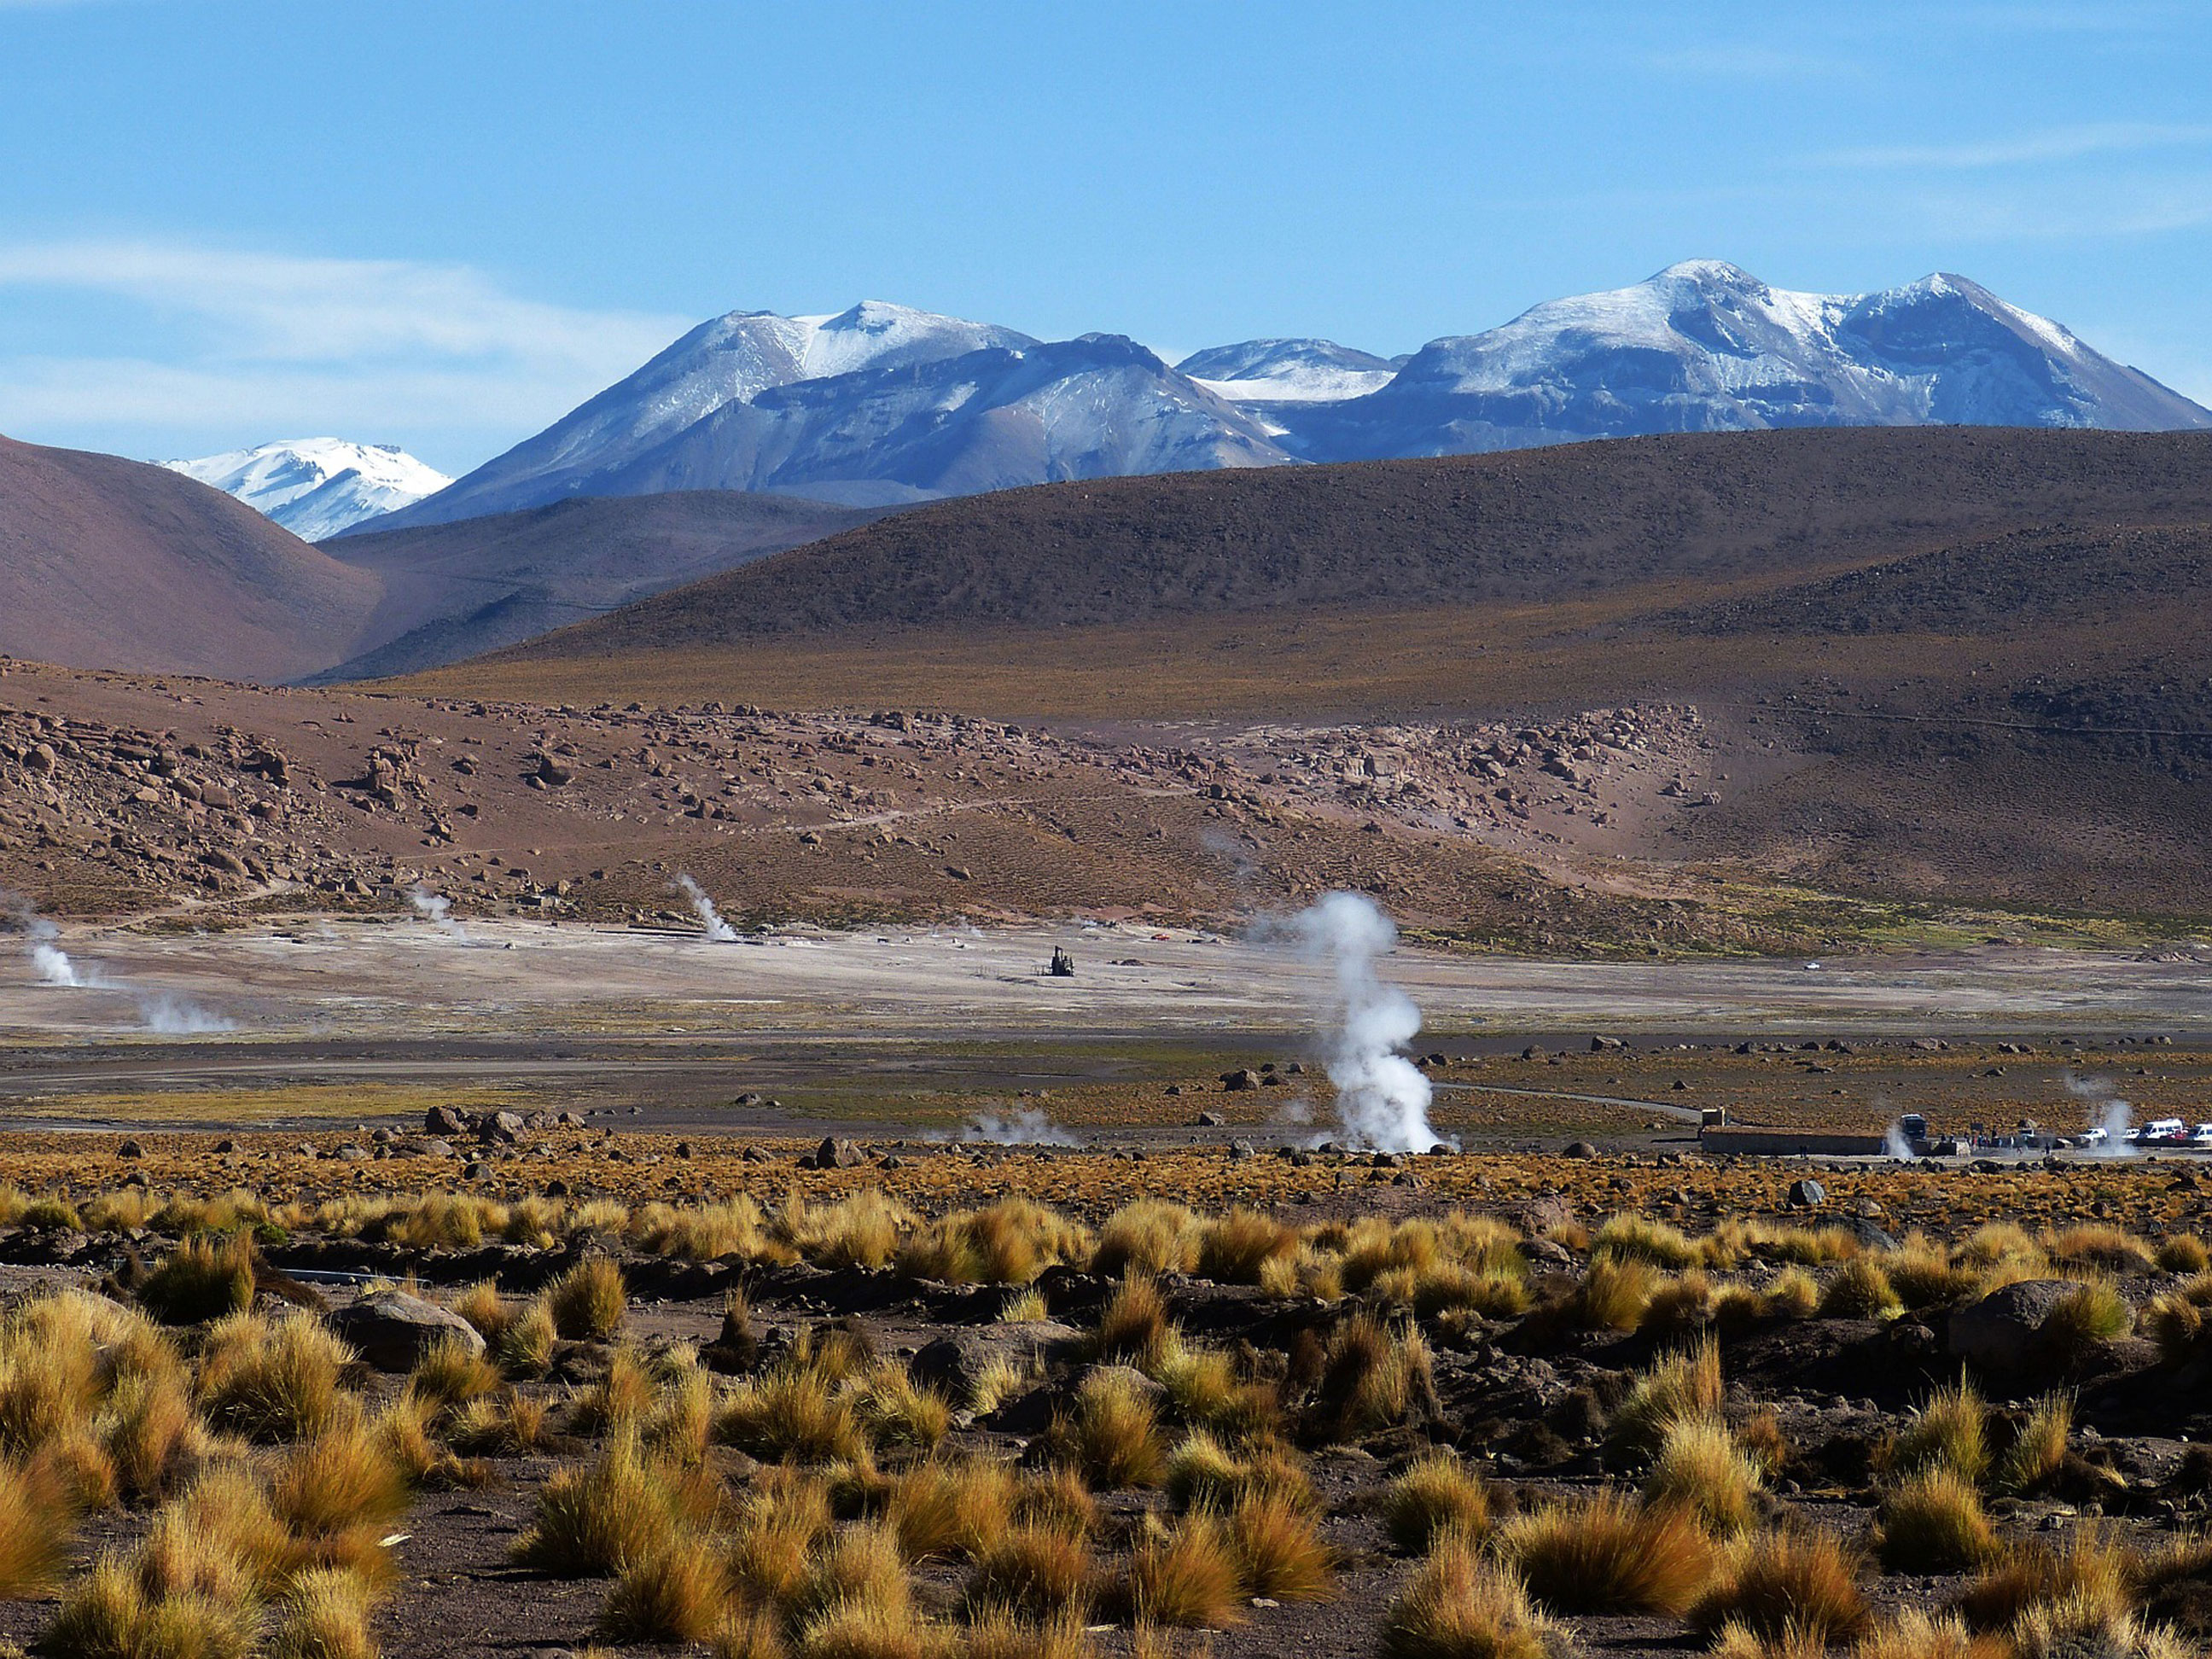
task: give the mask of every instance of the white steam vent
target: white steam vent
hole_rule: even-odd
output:
[[[1438,1142],[1428,1119],[1432,1091],[1428,1078],[1401,1051],[1421,1030],[1420,1011],[1407,994],[1380,979],[1376,959],[1395,945],[1398,935],[1394,923],[1365,896],[1351,892],[1329,893],[1291,920],[1290,927],[1307,957],[1334,968],[1339,1023],[1326,1058],[1326,1071],[1337,1091],[1336,1110],[1346,1142],[1384,1152],[1425,1152]]]
[[[687,897],[709,941],[719,943],[736,943],[738,934],[720,915],[714,902],[696,880],[687,874],[678,873],[675,884]]]
[[[469,936],[462,923],[451,915],[451,900],[445,896],[433,893],[418,884],[410,890],[409,901],[416,912],[447,937],[464,944],[470,942]]]

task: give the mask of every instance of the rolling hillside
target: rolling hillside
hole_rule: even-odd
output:
[[[380,592],[376,577],[324,554],[222,491],[164,468],[101,454],[37,447],[0,438],[0,653],[87,666],[188,672],[270,681],[294,678],[347,656]]]

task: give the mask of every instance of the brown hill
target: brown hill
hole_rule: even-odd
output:
[[[649,600],[510,653],[510,660],[693,648],[779,635],[844,635],[857,629],[1128,626],[1181,617],[1307,608],[1548,603],[1659,582],[1712,589],[1782,573],[1836,569],[1964,538],[2055,525],[2159,524],[2212,520],[2212,435],[1936,429],[1858,429],[1669,436],[1443,459],[1174,475],[1044,486],[935,504]]]
[[[0,653],[73,664],[282,680],[345,656],[378,594],[378,579],[323,554],[222,493],[170,471],[111,456],[37,447],[0,438]]]
[[[379,577],[384,596],[363,629],[368,648],[314,677],[329,682],[415,672],[501,647],[615,609],[641,598],[870,522],[890,509],[854,509],[775,495],[719,490],[677,492],[641,497],[579,498],[520,512],[402,529],[348,534],[321,544],[332,556]]]
[[[1597,708],[1693,706],[1704,725],[1674,793],[1645,798],[1571,780],[1589,762],[1564,757],[1554,783],[1495,780],[1482,800],[1400,808],[1393,784],[1340,797],[1342,806],[1526,851],[1560,870],[1583,856],[1740,872],[1894,902],[1974,901],[2089,911],[2211,915],[2212,649],[2199,621],[2212,603],[2212,436],[1938,430],[1794,433],[1640,440],[1473,459],[1060,486],[925,507],[425,680],[425,689],[552,701],[949,709],[1109,738],[1166,720],[1186,747],[1263,730],[1255,774],[1301,779],[1321,751],[1291,729],[1304,720],[1413,730],[1480,722],[1541,726]]]

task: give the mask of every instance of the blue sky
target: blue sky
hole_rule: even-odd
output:
[[[2203,3],[1006,3],[742,5],[681,0],[384,0],[374,7],[169,0],[0,0],[0,433],[155,457],[319,433],[400,444],[458,471],[542,426],[702,317],[738,307],[808,313],[879,297],[1059,337],[1093,328],[1127,332],[1170,354],[1255,335],[1319,334],[1387,354],[1498,324],[1545,297],[1629,283],[1681,257],[1725,257],[1783,287],[1859,291],[1948,269],[1971,276],[2202,400],[2212,398],[2212,14]]]

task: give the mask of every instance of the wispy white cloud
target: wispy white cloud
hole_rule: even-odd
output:
[[[1818,159],[1829,164],[1859,167],[1975,170],[2063,161],[2174,149],[2212,147],[2212,125],[2125,122],[2064,126],[2001,138],[1931,144],[1874,147],[1832,152]]]
[[[146,240],[78,240],[0,246],[0,291],[50,291],[68,301],[118,300],[159,329],[166,347],[160,354],[0,356],[0,431],[178,431],[180,444],[205,441],[198,434],[235,428],[240,436],[310,429],[364,437],[427,429],[518,437],[636,367],[696,319],[559,306],[517,295],[473,268],[406,261],[313,258]]]

